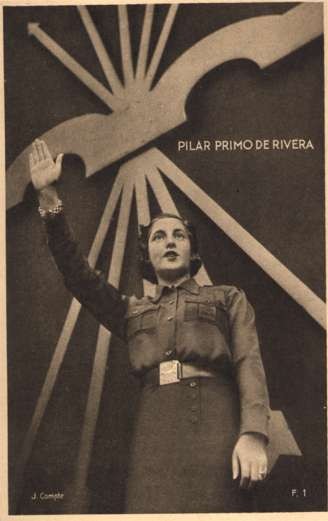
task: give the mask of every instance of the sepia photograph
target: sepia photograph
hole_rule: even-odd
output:
[[[3,43],[6,293],[6,350],[4,376],[7,413],[7,517],[32,517],[111,514],[197,514],[327,512],[327,407],[325,223],[324,2],[213,2],[122,4],[95,2],[65,5],[32,1],[23,4],[2,1]]]

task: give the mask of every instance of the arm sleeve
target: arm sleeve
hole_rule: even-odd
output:
[[[83,306],[87,308],[100,323],[122,339],[125,340],[125,334],[124,319],[128,304],[128,297],[124,296],[113,286],[108,283],[102,273],[96,270],[91,268],[87,260],[80,251],[77,244],[73,238],[70,228],[63,213],[57,215],[53,218],[44,220],[44,223],[47,235],[47,242],[56,264],[64,279],[65,286]]]
[[[269,400],[265,374],[261,357],[258,337],[255,322],[255,314],[243,291],[236,288],[232,288],[228,296],[229,303],[228,304],[231,332],[232,352],[234,368],[240,396],[240,410],[241,416],[240,435],[249,432],[254,432],[262,434],[268,439],[269,405]]]

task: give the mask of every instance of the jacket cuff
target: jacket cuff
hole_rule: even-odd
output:
[[[270,416],[268,408],[264,405],[258,404],[242,409],[241,414],[241,418],[240,435],[252,432],[258,433],[263,435],[268,441],[268,428]]]

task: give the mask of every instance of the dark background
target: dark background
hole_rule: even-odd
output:
[[[161,150],[322,299],[325,295],[324,272],[324,147],[323,120],[323,40],[319,38],[263,71],[253,63],[243,60],[226,63],[203,78],[192,91],[187,104],[188,122],[151,143]],[[91,372],[98,325],[86,311],[82,310],[23,477],[23,487],[16,502],[12,498],[16,485],[13,471],[71,300],[50,257],[31,189],[23,202],[7,212],[7,298],[10,514],[67,513],[67,503],[47,501],[36,503],[29,499],[33,491],[67,492],[73,478]],[[271,399],[271,408],[281,410],[303,454],[302,458],[281,456],[259,495],[258,508],[263,511],[313,511],[326,509],[325,335],[320,326],[181,193],[168,182],[169,189],[182,214],[197,224],[201,253],[213,283],[233,284],[243,288],[255,308]],[[105,79],[75,7],[4,7],[6,146],[7,167],[37,137],[60,122],[85,113],[108,113],[108,109],[34,38],[27,35],[27,22],[36,22],[92,74],[105,84]],[[90,494],[89,513],[120,513],[123,507],[128,449],[138,397],[138,384],[129,373],[126,346],[115,340],[111,346],[88,482]],[[82,161],[77,156],[65,156],[60,190],[72,228],[84,251],[88,253],[121,160],[86,180]],[[251,16],[285,13],[293,4],[276,4],[180,5],[157,77],[187,48],[218,28]],[[178,139],[223,139],[298,138],[312,139],[315,151],[213,152],[177,152]],[[120,57],[116,7],[112,6],[92,6],[90,12],[120,74]],[[141,281],[134,265],[137,248],[136,238],[137,224],[133,205],[121,288],[127,293],[141,293]],[[133,51],[136,58],[144,7],[140,6],[129,6]],[[107,270],[111,254],[115,226],[111,227],[98,263],[100,268]],[[162,4],[155,9],[151,49],[155,44],[168,8]],[[291,490],[304,488],[307,496],[292,497]],[[156,211],[156,202],[151,200],[152,211]]]

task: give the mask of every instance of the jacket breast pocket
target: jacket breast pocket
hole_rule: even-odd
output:
[[[151,307],[139,306],[137,308],[133,309],[127,313],[127,337],[129,338],[138,333],[144,331],[149,331],[153,330],[157,327],[158,313],[158,307],[154,306]]]
[[[206,322],[217,326],[223,334],[228,335],[229,331],[228,320],[228,316],[224,304],[216,301],[199,297],[185,299],[184,320],[187,321],[193,321]]]
[[[215,304],[199,303],[198,308],[199,319],[205,320],[209,322],[216,322],[217,316],[217,310]]]
[[[185,301],[184,320],[188,321],[193,320],[203,320],[207,322],[216,323],[217,319],[217,308],[215,302],[208,300],[201,299],[197,298],[187,299]]]

